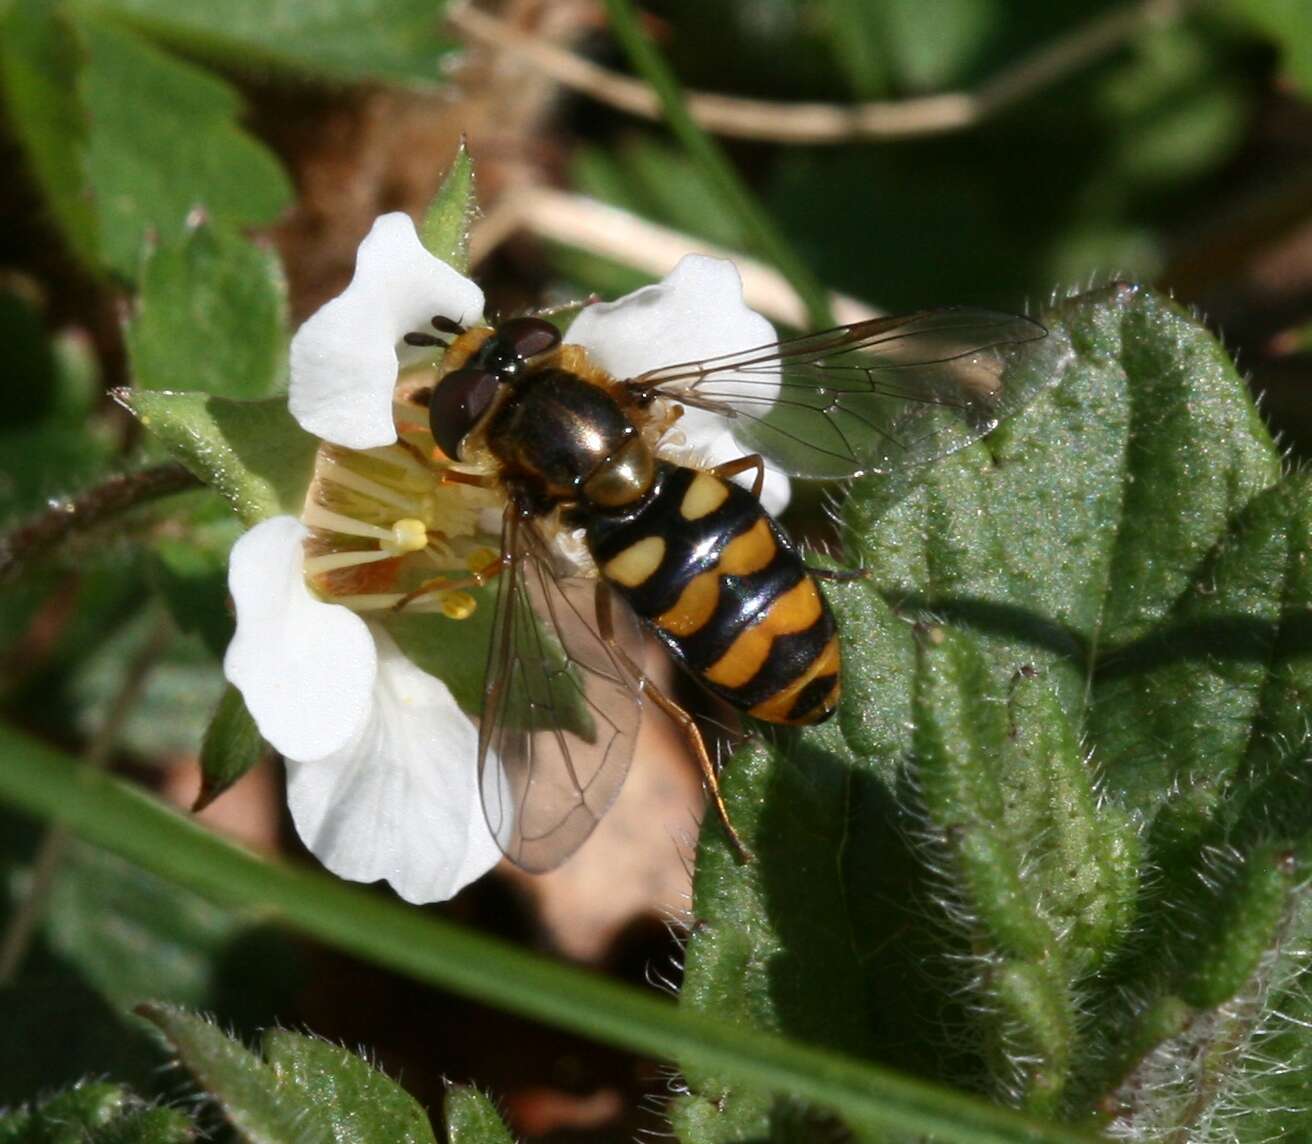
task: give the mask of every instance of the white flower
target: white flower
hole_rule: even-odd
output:
[[[480,810],[476,769],[477,731],[444,682],[411,663],[375,619],[425,578],[482,567],[495,547],[496,493],[462,484],[444,484],[416,458],[427,416],[410,418],[394,400],[400,368],[412,354],[404,334],[429,330],[434,315],[468,326],[480,321],[484,297],[474,284],[426,252],[406,215],[383,215],[361,245],[352,283],[304,324],[292,342],[289,407],[301,426],[325,441],[302,518],[278,517],[257,524],[233,548],[229,571],[238,629],[225,658],[225,674],[240,691],[263,736],[288,760],[288,805],[305,845],[335,874],[357,881],[387,880],[404,899],[416,903],[446,899],[494,865],[499,855]],[[765,345],[776,337],[771,325],[743,303],[740,280],[732,263],[690,255],[662,282],[610,303],[586,307],[564,336],[611,374],[624,379],[657,367]],[[709,465],[742,455],[724,419],[689,409],[676,425],[681,447]],[[461,591],[425,596],[420,607],[441,610],[455,622],[475,606]],[[763,499],[771,512],[781,509],[789,497],[787,477],[768,469]],[[481,659],[484,648],[470,646],[467,655]]]
[[[387,880],[404,899],[416,903],[444,900],[491,868],[500,856],[481,813],[474,763],[478,734],[442,682],[411,665],[384,630],[345,607],[316,600],[305,584],[302,550],[309,529],[286,515],[261,522],[239,539],[230,556],[230,583],[239,625],[224,662],[226,676],[240,690],[263,735],[288,760],[288,806],[305,845],[335,874],[357,881]]]

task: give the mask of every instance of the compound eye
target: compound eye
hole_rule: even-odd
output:
[[[449,459],[459,459],[459,444],[487,410],[499,384],[499,377],[494,373],[480,368],[465,368],[453,372],[442,378],[432,393],[429,404],[430,429],[436,442]]]
[[[511,351],[515,360],[524,361],[555,348],[561,342],[561,332],[553,325],[544,319],[532,317],[521,317],[507,320],[497,327],[496,338],[499,345]]]

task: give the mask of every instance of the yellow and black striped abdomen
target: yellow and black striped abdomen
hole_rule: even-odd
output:
[[[750,715],[768,722],[802,724],[820,722],[835,710],[840,691],[840,656],[835,622],[823,596],[792,544],[747,489],[707,473],[662,463],[651,493],[628,512],[590,516],[587,526],[588,543],[602,575],[679,660],[709,688]]]

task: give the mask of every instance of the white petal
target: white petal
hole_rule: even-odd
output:
[[[308,760],[327,756],[359,736],[370,711],[376,670],[374,643],[363,620],[346,608],[321,602],[310,593],[304,581],[302,544],[308,529],[289,515],[262,521],[236,541],[230,557],[229,587],[236,606],[237,630],[224,658],[224,674],[240,691],[264,738],[285,755]]]
[[[626,379],[663,366],[757,348],[776,341],[776,333],[770,322],[744,304],[740,275],[731,261],[687,254],[661,283],[640,289],[612,303],[599,303],[586,307],[572,323],[563,340],[583,346],[598,365],[617,378]],[[732,421],[704,410],[686,409],[677,427],[690,449],[713,464],[737,458],[745,452],[732,435]],[[787,504],[790,488],[786,475],[768,468],[763,496],[768,511],[777,513]],[[753,414],[764,414],[761,373],[752,373]],[[728,375],[716,389],[732,391],[732,380]],[[736,479],[749,487],[752,472]]]
[[[477,732],[442,682],[413,665],[381,628],[373,627],[378,649],[378,670],[372,715],[360,738],[330,757],[313,762],[288,761],[288,802],[299,835],[326,867],[343,878],[364,882],[386,879],[401,897],[415,904],[447,899],[496,864],[501,855],[486,826],[480,804],[476,771]]]
[[[301,326],[291,344],[289,407],[294,417],[309,433],[342,446],[360,449],[388,445],[396,440],[391,399],[399,368],[397,348],[407,332],[431,332],[430,319],[438,314],[468,326],[481,317],[484,299],[479,287],[423,248],[411,219],[401,212],[380,216],[358,249],[355,274],[344,293],[324,305]]]
[[[748,349],[774,342],[776,335],[771,323],[744,304],[740,276],[732,261],[687,254],[661,283],[643,287],[613,302],[585,306],[564,336],[564,341],[584,346],[597,364],[617,378],[625,379],[657,367]]]

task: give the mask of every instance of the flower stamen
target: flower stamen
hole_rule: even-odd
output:
[[[395,445],[363,451],[355,455],[372,458],[408,474],[420,482],[427,483],[433,481],[433,470],[421,451],[401,438]]]
[[[418,612],[439,612],[456,620],[475,612],[478,600],[469,594],[450,596],[451,591],[481,584],[497,559],[486,546],[488,534],[480,528],[480,515],[499,502],[497,492],[478,476],[447,483],[445,466],[430,461],[425,452],[433,446],[427,426],[409,426],[397,404],[397,430],[412,433],[412,440],[402,436],[392,445],[357,451],[326,444],[320,448],[315,475],[300,519],[313,530],[306,544],[304,568],[314,590],[322,599],[362,612],[408,609]]]
[[[466,556],[466,565],[471,573],[485,576],[494,566],[500,562],[500,554],[487,547],[477,547]]]
[[[441,594],[440,599],[440,607],[443,614],[452,620],[463,620],[468,618],[476,611],[477,603],[473,596],[463,591],[449,591]]]
[[[328,479],[339,485],[367,495],[382,504],[403,511],[412,509],[412,499],[396,492],[352,470],[333,458],[329,458],[332,469]]]
[[[301,518],[304,523],[312,528],[321,529],[350,536],[369,538],[381,541],[388,541],[392,539],[392,532],[327,509],[315,502],[306,505]]]
[[[378,611],[391,609],[395,607],[398,601],[404,598],[400,593],[389,593],[387,594],[362,594],[334,596],[331,603],[342,605],[356,612],[367,611]]]
[[[424,550],[429,544],[427,527],[422,520],[410,517],[397,520],[392,527],[392,538],[382,543],[383,550],[393,555],[402,555]]]
[[[336,571],[393,558],[387,551],[367,549],[326,554],[305,558],[304,569],[307,575],[314,576],[327,572]]]

